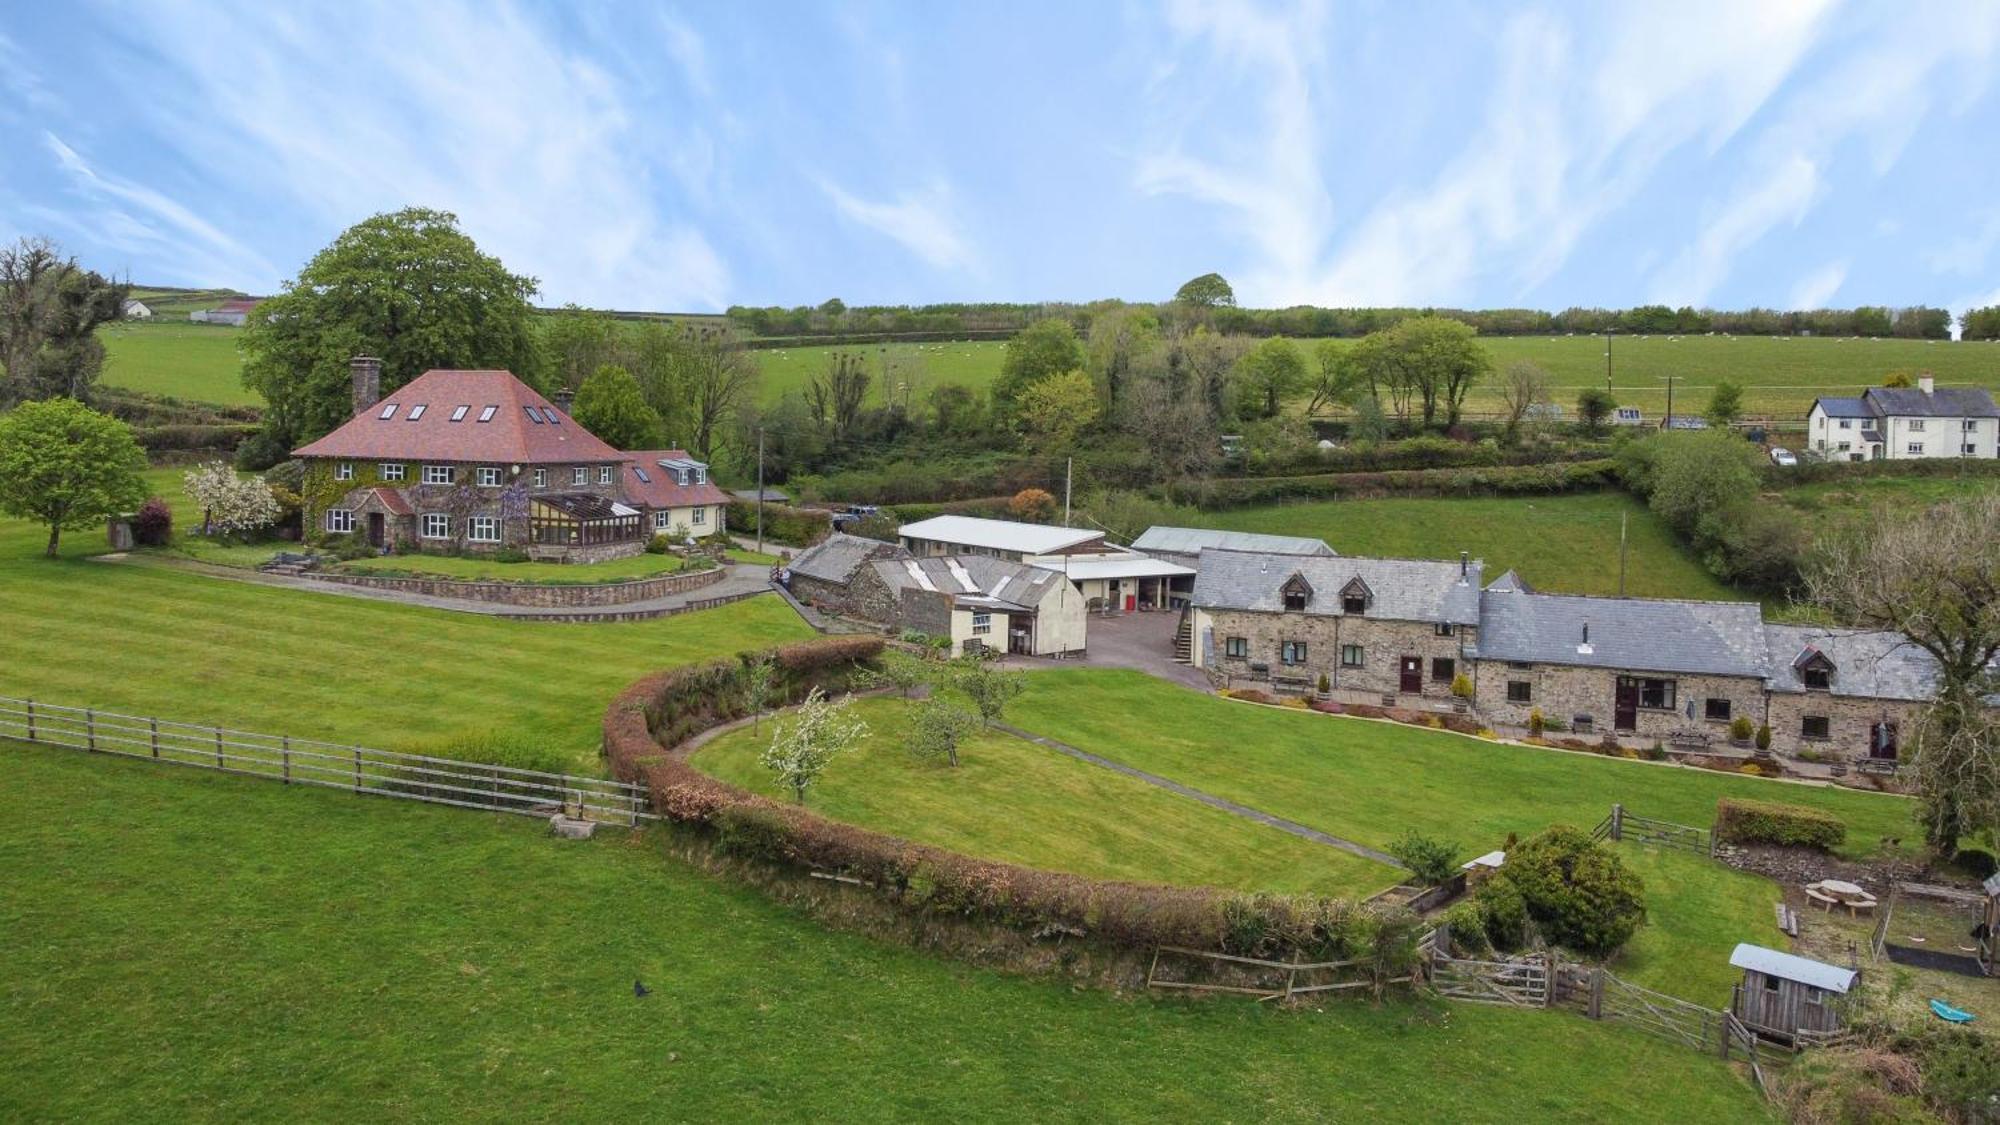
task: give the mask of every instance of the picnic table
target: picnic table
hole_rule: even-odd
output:
[[[1865,910],[1872,910],[1877,903],[1875,896],[1859,885],[1848,881],[1833,879],[1824,879],[1817,883],[1806,885],[1805,890],[1809,901],[1821,904],[1830,914],[1835,905],[1845,906],[1852,917]]]

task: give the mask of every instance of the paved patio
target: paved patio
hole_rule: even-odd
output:
[[[1107,616],[1093,615],[1088,619],[1087,654],[1080,660],[1058,660],[1016,657],[1009,659],[1024,665],[1054,667],[1071,666],[1125,668],[1140,671],[1198,691],[1210,691],[1211,686],[1206,674],[1194,667],[1175,663],[1173,642],[1180,618],[1180,613],[1161,611],[1128,613]]]

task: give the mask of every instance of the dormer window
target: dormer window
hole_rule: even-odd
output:
[[[677,483],[682,486],[687,486],[690,482],[690,474],[688,469],[680,469],[676,471]]]
[[[1294,574],[1280,587],[1284,609],[1289,612],[1303,612],[1311,601],[1313,591],[1309,583],[1299,574]]]
[[[413,406],[407,415],[407,420],[413,422],[419,421],[427,408],[427,404],[418,404]]]
[[[378,415],[378,420],[389,420],[393,418],[398,408],[398,403],[391,402],[384,405]]]
[[[1365,614],[1372,600],[1372,590],[1357,576],[1342,588],[1341,595],[1342,612],[1351,615],[1360,615]]]
[[[1801,669],[1801,679],[1805,686],[1810,689],[1830,690],[1831,684],[1831,673],[1825,669],[1816,667]]]
[[[1833,677],[1837,671],[1832,661],[1821,650],[1807,646],[1793,662],[1795,670],[1803,686],[1809,690],[1830,690]]]
[[[469,405],[458,405],[453,410],[450,416],[449,421],[454,423],[462,421],[465,416],[469,411]]]

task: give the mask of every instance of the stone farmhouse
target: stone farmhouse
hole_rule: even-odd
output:
[[[950,656],[983,649],[1023,655],[1058,656],[1083,652],[1086,644],[1085,598],[1055,570],[986,555],[914,555],[904,546],[837,533],[793,559],[783,578],[793,597],[826,610],[893,628],[949,639]]]
[[[1482,590],[1480,563],[1295,556],[1209,549],[1200,552],[1191,620],[1195,641],[1191,659],[1225,686],[1258,685],[1279,692],[1315,691],[1323,674],[1334,699],[1411,708],[1467,708],[1492,725],[1526,726],[1533,711],[1579,735],[1605,735],[1633,745],[1689,749],[1722,745],[1738,717],[1771,729],[1771,750],[1869,768],[1895,762],[1901,733],[1935,693],[1935,664],[1927,654],[1895,633],[1765,623],[1757,604],[1552,595],[1535,592],[1510,570]],[[1464,674],[1470,697],[1453,697],[1452,680]]]
[[[1807,419],[1808,451],[1827,459],[1859,461],[1881,459],[2000,458],[2000,409],[1987,389],[1972,387],[1937,389],[1931,375],[1924,374],[1915,388],[1869,388],[1858,398],[1823,397],[1816,399]]]
[[[654,534],[700,537],[722,531],[728,497],[707,478],[707,467],[678,450],[618,451],[569,419],[566,410],[532,390],[508,371],[432,369],[386,397],[380,394],[380,361],[358,356],[351,364],[354,412],[349,422],[293,452],[306,463],[305,525],[310,535],[361,535],[376,549],[434,552],[520,550],[539,560],[587,562],[638,554]]]

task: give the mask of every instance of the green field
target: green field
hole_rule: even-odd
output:
[[[232,327],[189,323],[182,317],[144,322],[123,322],[100,329],[99,337],[106,347],[106,361],[101,380],[104,384],[192,401],[231,405],[257,405],[262,397],[242,385],[237,343],[241,331]]]
[[[596,768],[598,724],[609,698],[630,681],[660,668],[810,636],[810,630],[776,597],[760,597],[697,614],[645,622],[568,625],[521,622],[202,577],[166,568],[88,561],[84,556],[105,551],[103,535],[80,531],[66,536],[62,559],[41,558],[44,532],[20,521],[0,522],[0,694],[395,749],[426,746],[445,736],[489,730],[534,731],[573,751],[580,767]],[[176,473],[154,473],[155,488],[177,502]]]
[[[1747,941],[1779,950],[1790,949],[1790,939],[1775,926],[1774,905],[1782,899],[1782,891],[1772,880],[1725,866],[1706,857],[1682,851],[1626,843],[1618,846],[1619,855],[1645,882],[1648,920],[1608,964],[1621,980],[1714,1008],[1726,1008],[1742,973],[1727,963],[1736,943]]]
[[[1617,1026],[1559,1013],[1340,1001],[1289,1013],[1250,1003],[1164,1001],[1013,978],[827,930],[800,914],[691,872],[642,835],[562,843],[531,822],[0,743],[0,789],[37,798],[0,806],[0,1034],[0,1120],[1092,1120],[1768,1121],[1755,1091],[1713,1058]]]
[[[916,760],[908,751],[910,704],[898,697],[858,700],[853,710],[870,725],[870,735],[859,749],[835,761],[809,795],[809,805],[829,817],[973,855],[1101,878],[1364,897],[1398,882],[1395,869],[1246,820],[998,731],[983,733],[961,750],[961,767]],[[784,800],[757,759],[774,732],[770,723],[757,732],[746,728],[721,737],[696,753],[693,763],[706,772],[753,791]]]
[[[1452,560],[1462,549],[1485,561],[1488,582],[1510,568],[1518,570],[1535,588],[1550,592],[1614,595],[1618,592],[1618,549],[1621,517],[1627,521],[1626,592],[1629,596],[1743,600],[1743,596],[1713,577],[1682,547],[1668,528],[1643,504],[1619,491],[1549,496],[1489,498],[1390,498],[1291,503],[1206,513],[1203,523],[1223,529],[1319,537],[1341,554]]]

